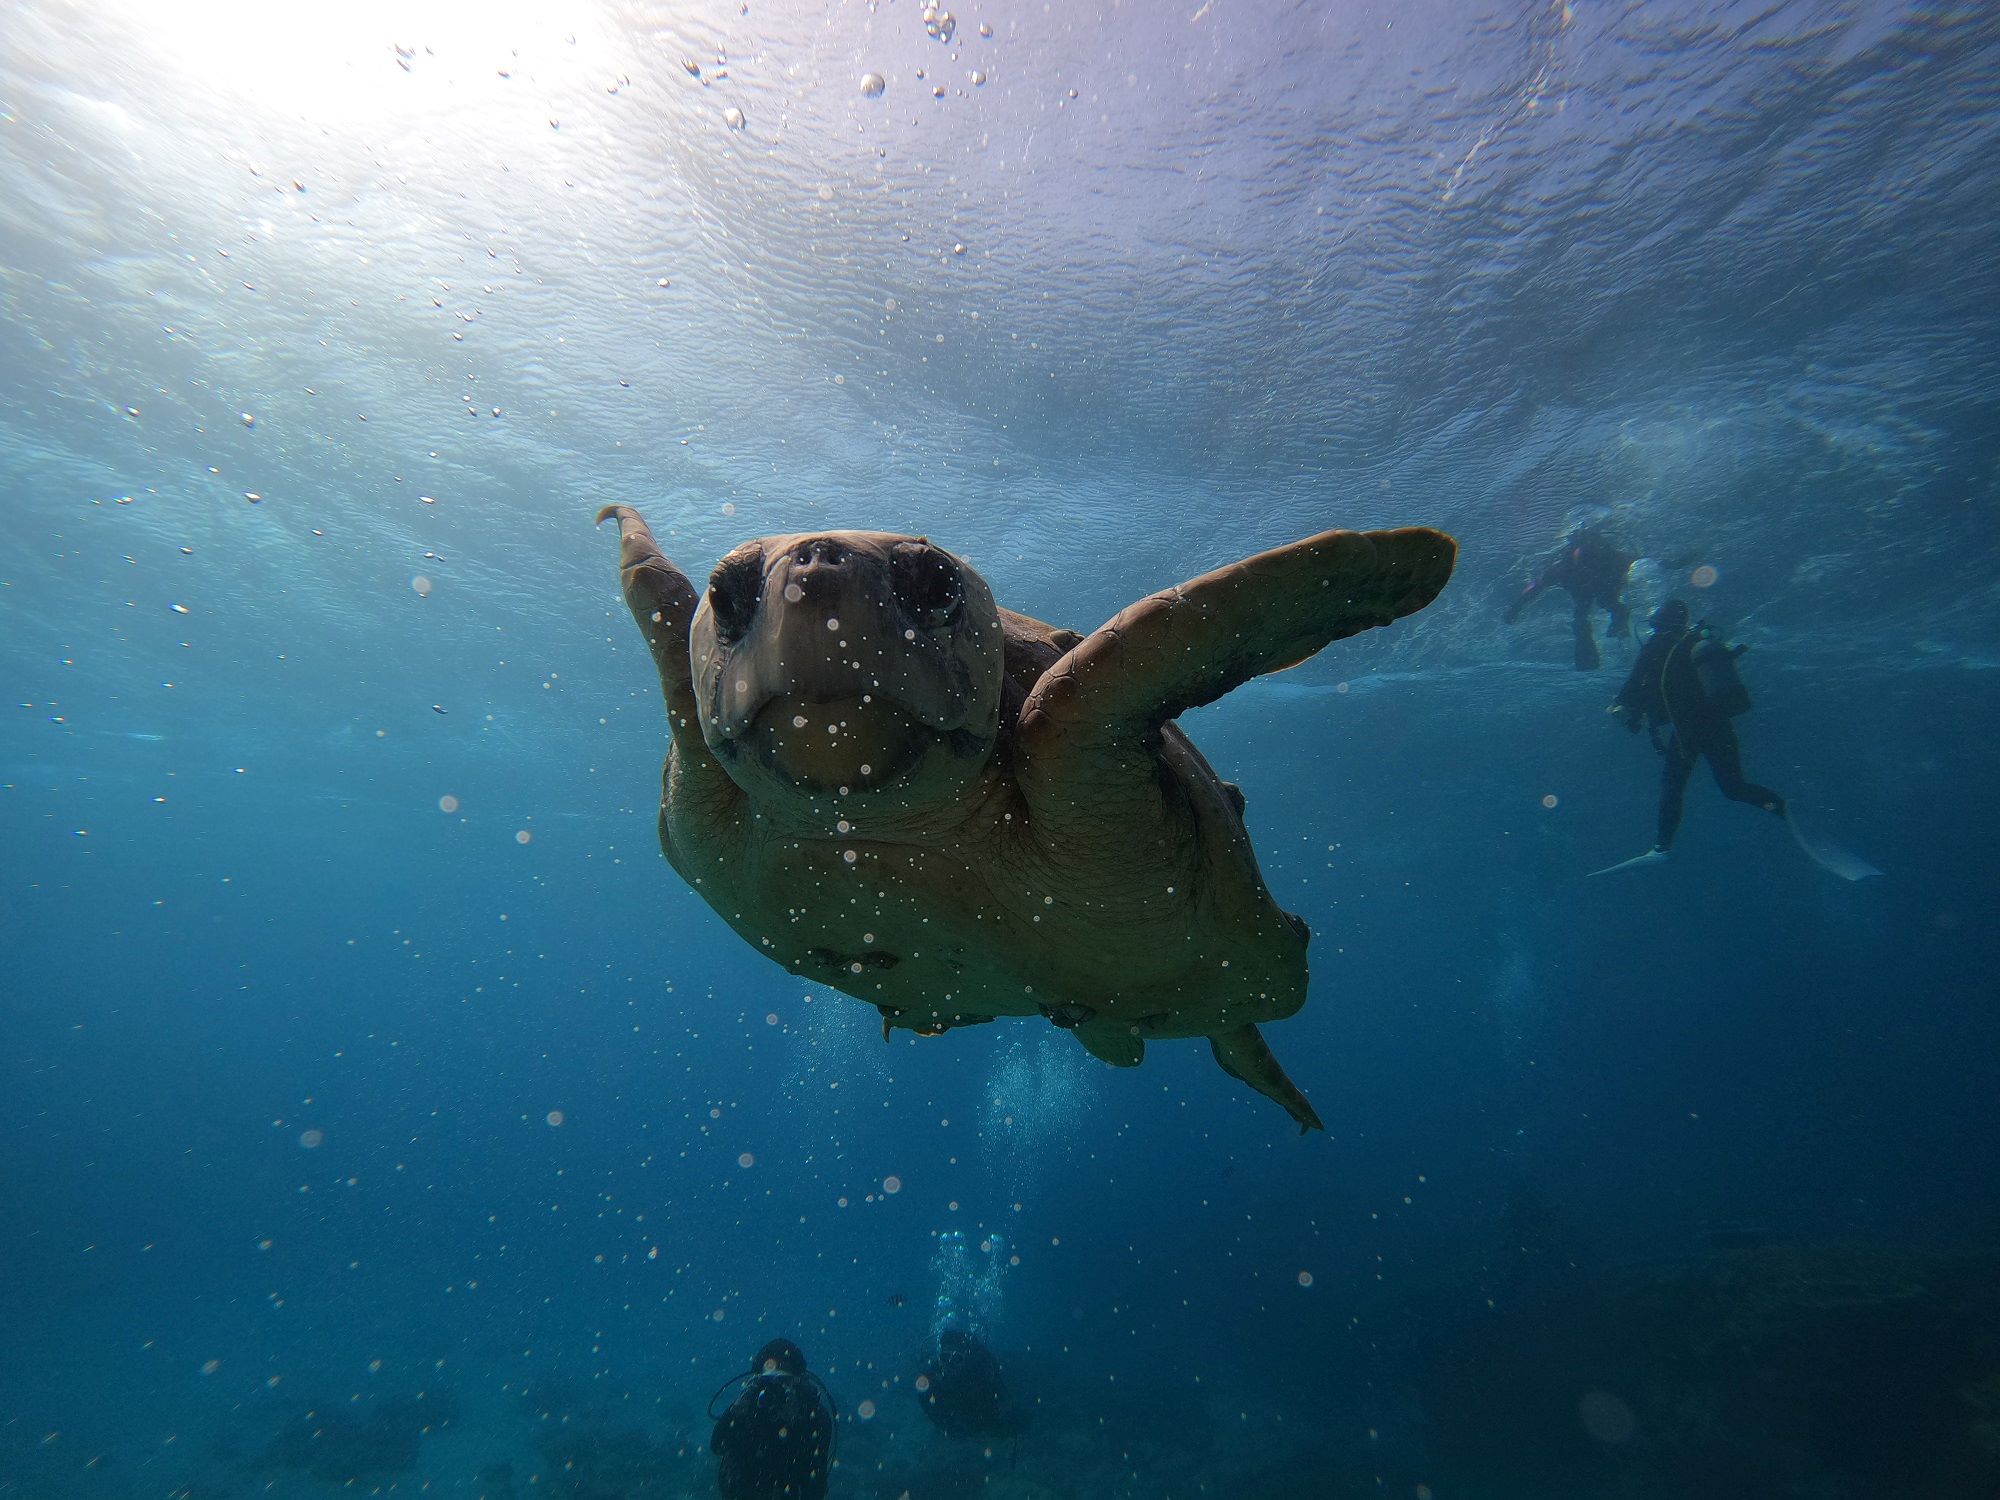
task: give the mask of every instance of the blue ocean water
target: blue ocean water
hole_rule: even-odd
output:
[[[0,19],[0,1497],[712,1496],[706,1401],[771,1336],[796,1338],[842,1408],[832,1496],[1987,1496],[2000,1492],[2000,1044],[1993,734],[2000,721],[2000,20],[1988,6],[1860,4],[971,6],[944,23],[919,4],[22,4]],[[1185,716],[1182,726],[1235,783],[1271,890],[1313,928],[1311,999],[1264,1034],[1327,1123],[1308,1139],[1186,1041],[1112,1071],[1055,1028],[1022,1020],[884,1043],[875,1011],[760,958],[670,871],[654,836],[665,721],[595,509],[635,504],[696,583],[743,538],[845,527],[922,533],[971,563],[1009,607],[1085,632],[1148,592],[1324,528],[1431,524],[1458,538],[1458,572],[1434,606]],[[1591,506],[1639,551],[1626,598],[1685,597],[1748,651],[1745,766],[1883,875],[1847,883],[1698,775],[1670,863],[1587,880],[1651,843],[1658,758],[1604,717],[1637,642],[1578,672],[1561,602],[1504,622],[1507,600]],[[912,1384],[945,1321],[975,1326],[999,1356],[1027,1428],[987,1443],[935,1431]]]

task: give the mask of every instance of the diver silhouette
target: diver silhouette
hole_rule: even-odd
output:
[[[1025,1415],[1012,1403],[1005,1388],[998,1359],[976,1335],[961,1327],[947,1327],[939,1334],[934,1357],[921,1369],[916,1382],[918,1397],[928,1418],[949,1437],[1005,1436],[1020,1433],[1026,1426]]]
[[[1630,611],[1621,594],[1636,555],[1614,540],[1600,521],[1589,521],[1572,528],[1559,547],[1508,606],[1505,615],[1508,624],[1516,623],[1523,610],[1551,589],[1559,588],[1571,595],[1574,663],[1577,670],[1594,670],[1602,664],[1593,626],[1592,609],[1603,609],[1609,614],[1608,627],[1613,636],[1630,636]]]
[[[710,1450],[720,1459],[717,1481],[722,1500],[825,1500],[835,1449],[836,1407],[822,1380],[807,1369],[802,1349],[790,1340],[778,1338],[761,1347],[748,1370],[732,1377],[710,1398],[709,1415],[715,1418],[714,1403],[732,1384],[743,1387],[717,1420],[711,1436]]]
[[[1633,734],[1645,727],[1663,759],[1655,846],[1638,860],[1665,858],[1681,822],[1686,785],[1698,760],[1706,760],[1723,795],[1785,818],[1786,802],[1776,791],[1745,779],[1738,739],[1731,720],[1751,708],[1749,696],[1736,671],[1735,660],[1746,647],[1726,643],[1706,622],[1692,622],[1687,604],[1671,597],[1652,615],[1652,632],[1609,711]]]

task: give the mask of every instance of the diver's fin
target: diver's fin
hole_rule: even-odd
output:
[[[1855,881],[1881,876],[1883,872],[1852,852],[1840,846],[1815,839],[1809,839],[1799,826],[1788,804],[1784,816],[1787,827],[1800,849],[1820,867],[1844,880]]]
[[[1595,671],[1602,666],[1602,658],[1591,625],[1586,616],[1579,616],[1573,632],[1574,668],[1580,671]]]
[[[1304,1094],[1286,1075],[1255,1025],[1245,1024],[1230,1031],[1211,1036],[1210,1044],[1217,1063],[1230,1075],[1280,1104],[1299,1124],[1301,1134],[1325,1127]]]
[[[1669,857],[1667,850],[1656,847],[1642,854],[1601,869],[1590,872],[1586,878],[1592,878],[1634,868],[1666,862]]]
[[[1117,1067],[1135,1067],[1143,1061],[1144,1041],[1128,1024],[1105,1020],[1093,1020],[1072,1027],[1072,1033],[1091,1054],[1107,1064]]]

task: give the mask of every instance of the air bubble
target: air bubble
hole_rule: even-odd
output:
[[[864,75],[860,81],[860,92],[863,97],[872,99],[882,97],[886,88],[886,81],[882,75],[871,72]]]
[[[1578,1413],[1581,1423],[1592,1438],[1607,1444],[1621,1444],[1631,1439],[1637,1428],[1636,1416],[1627,1402],[1608,1392],[1595,1390],[1585,1394],[1578,1402]]]

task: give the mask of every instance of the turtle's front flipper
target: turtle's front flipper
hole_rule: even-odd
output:
[[[631,506],[607,505],[597,513],[597,524],[616,517],[620,528],[620,577],[623,596],[651,651],[658,672],[673,733],[682,749],[708,759],[709,753],[701,736],[692,689],[688,639],[690,624],[700,599],[687,577],[664,556],[643,518]]]
[[[1188,709],[1208,703],[1255,676],[1300,663],[1331,642],[1421,610],[1435,598],[1451,575],[1456,549],[1451,537],[1425,527],[1373,532],[1332,531],[1247,558],[1130,605],[1044,672],[1019,720],[1030,755],[1058,754],[1065,747],[1127,740],[1134,731],[1149,732]]]
[[[1289,1079],[1254,1025],[1246,1024],[1210,1038],[1212,1050],[1219,1065],[1229,1074],[1280,1104],[1300,1125],[1301,1134],[1325,1127],[1303,1092]]]

